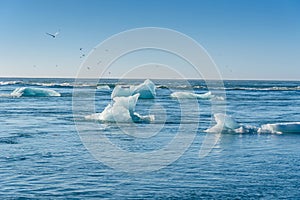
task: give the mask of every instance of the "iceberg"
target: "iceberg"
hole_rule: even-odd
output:
[[[19,97],[23,96],[26,97],[40,97],[57,96],[55,97],[61,96],[61,94],[55,91],[50,89],[38,88],[20,87],[21,88],[16,88],[10,95],[13,97]]]
[[[154,116],[152,115],[146,116],[142,116],[137,113],[135,113],[135,109],[137,101],[140,95],[141,94],[135,94],[135,95],[127,97],[115,97],[112,104],[108,104],[104,110],[100,113],[96,113],[91,115],[85,116],[85,119],[97,120],[109,122],[142,122],[140,121],[146,122],[144,121],[149,122],[154,120]]]
[[[148,79],[144,81],[145,82],[141,84],[137,86],[136,86],[133,92],[133,94],[140,94],[140,98],[149,99],[155,98],[156,94],[156,88],[155,84],[150,80]]]
[[[111,96],[112,99],[116,97],[126,97],[137,94],[140,94],[139,98],[144,99],[150,99],[155,98],[156,94],[156,89],[155,85],[151,80],[147,79],[141,84],[137,86],[117,85],[114,89]]]
[[[300,133],[300,122],[289,122],[285,123],[281,123],[267,124],[262,125],[260,129],[259,128],[259,132],[268,132],[281,134],[282,133]]]
[[[264,124],[259,127],[254,126],[244,125],[237,123],[234,119],[227,115],[218,113],[214,115],[215,121],[216,121],[216,125],[206,130],[205,131],[205,132],[214,133],[274,133],[278,134],[287,133],[300,133],[300,122],[292,122],[280,123]]]
[[[210,91],[209,92],[202,94],[197,94],[190,92],[175,92],[171,94],[172,99],[173,98],[182,99],[190,99],[194,98],[203,99],[211,99],[215,97]]]

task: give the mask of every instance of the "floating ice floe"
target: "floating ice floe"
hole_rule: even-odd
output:
[[[155,85],[151,80],[147,79],[141,84],[136,86],[130,85],[117,85],[114,89],[111,96],[112,99],[116,97],[126,97],[137,94],[140,94],[139,98],[144,99],[150,99],[155,98],[156,94],[155,88],[156,89]]]
[[[23,96],[30,97],[39,97],[56,96],[61,96],[61,94],[55,91],[50,89],[38,88],[20,87],[21,88],[16,88],[10,95],[10,96],[15,97],[19,97]]]
[[[209,92],[202,94],[197,94],[190,92],[175,92],[171,94],[172,99],[173,98],[184,99],[191,99],[195,98],[202,99],[211,99],[215,97],[215,95],[211,95],[213,94],[209,91]]]
[[[234,119],[227,115],[218,113],[219,114],[214,114],[215,122],[216,120],[216,125],[206,130],[205,131],[205,132],[214,133],[274,133],[278,134],[287,133],[300,133],[300,122],[275,123],[271,124],[265,124],[260,127],[245,125],[236,122]]]
[[[264,132],[268,131],[272,133],[300,133],[300,122],[289,122],[285,123],[281,123],[267,124],[262,125],[259,131]]]
[[[107,85],[98,85],[97,88],[99,90],[110,90],[110,87]]]
[[[141,94],[135,94],[135,95],[127,97],[117,97],[113,98],[113,102],[112,104],[108,104],[104,110],[100,113],[96,113],[91,115],[85,116],[85,119],[96,120],[104,121],[109,122],[150,122],[154,120],[154,116],[152,115],[142,116],[135,112],[135,109],[137,101],[140,95]]]
[[[234,120],[230,117],[224,114],[223,114],[217,113],[219,114],[214,114],[214,118],[216,122],[216,125],[204,131],[207,132],[218,132],[216,133],[227,131],[233,131],[241,127],[241,125],[239,124]]]

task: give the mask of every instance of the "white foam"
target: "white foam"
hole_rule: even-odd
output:
[[[137,94],[141,94],[139,98],[148,99],[155,98],[156,94],[155,88],[156,89],[155,85],[151,80],[147,79],[141,84],[137,86],[129,85],[131,86],[118,85],[115,87],[112,93],[111,97],[112,99],[116,97],[126,97]]]
[[[241,90],[258,91],[289,91],[300,90],[300,86],[291,86],[287,87],[281,86],[276,86],[272,87],[230,87],[225,89],[228,90]]]
[[[173,98],[184,99],[190,99],[194,98],[203,99],[211,99],[215,97],[210,91],[209,92],[202,94],[197,94],[190,92],[175,92],[171,94],[172,99]]]
[[[0,81],[0,86],[9,85],[21,84],[24,82],[20,81]]]
[[[51,82],[47,83],[39,82],[32,82],[28,84],[35,86],[52,87],[96,87],[96,85],[94,84],[86,84],[82,83],[76,84],[67,82],[59,83],[52,82],[51,84]]]
[[[0,97],[12,97],[11,94],[0,94]]]
[[[40,86],[48,87],[59,86],[59,84],[53,83],[30,83],[31,85]]]
[[[61,94],[55,91],[50,89],[38,88],[20,87],[21,88],[17,88],[9,95],[13,97],[30,96],[38,97],[55,96],[61,96]]]

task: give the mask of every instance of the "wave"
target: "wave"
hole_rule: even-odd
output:
[[[126,82],[132,82],[126,85],[133,88],[138,86],[131,83],[133,82],[130,80],[122,82],[118,82],[117,80],[113,81],[105,81],[97,84],[93,82],[92,84],[89,80],[84,80],[81,82],[66,81],[64,82],[60,81],[56,82],[53,80],[27,80],[21,79],[23,80],[10,80],[0,81],[0,86],[15,85],[20,85],[25,87],[30,86],[54,87],[62,88],[83,87],[87,87],[98,88],[104,89],[104,87],[108,88],[123,87]],[[296,84],[291,84],[287,86],[283,86],[282,84],[274,85],[276,84],[268,85],[254,85],[250,83],[249,85],[233,84],[226,84],[226,81],[224,81],[225,87],[223,88],[213,87],[209,89],[216,90],[223,89],[228,91],[232,90],[257,91],[300,91],[300,86]],[[206,90],[208,89],[205,83],[191,82],[191,84],[187,84],[186,82],[182,82],[174,81],[166,82],[162,81],[156,81],[158,82],[154,89],[171,89],[184,90],[182,91],[195,89],[196,90]]]
[[[12,97],[41,97],[56,96],[61,96],[61,94],[53,90],[49,89],[39,88],[21,87],[20,88],[16,88],[10,95]]]
[[[34,82],[32,83],[32,82],[25,85],[37,86],[52,87],[72,88],[75,87],[96,87],[96,85],[94,84],[78,84],[66,82],[62,83],[46,83]]]
[[[15,85],[33,86],[53,87],[97,87],[97,84],[81,83],[64,82],[60,83],[54,82],[33,82],[15,81],[0,81],[0,86]]]
[[[34,86],[48,87],[61,88],[86,87],[93,88],[94,88],[102,90],[109,90],[114,88],[119,85],[123,87],[125,83],[94,83],[84,82],[80,83],[70,82],[47,82],[49,81],[43,82],[23,81],[0,81],[0,86],[15,85],[20,85],[25,87]],[[146,80],[143,84],[137,85],[128,85],[129,87],[133,87],[137,90],[149,90],[151,89],[152,91],[155,90],[155,86],[152,82],[153,81],[149,82],[150,80]],[[149,87],[149,89],[145,88],[145,86]],[[136,93],[140,92],[136,91]]]
[[[209,92],[202,94],[197,94],[190,92],[173,92],[171,95],[172,98],[185,99],[191,99],[195,98],[204,99],[210,99],[214,97],[210,91]]]
[[[14,85],[23,84],[23,81],[0,81],[0,86],[10,85]]]
[[[206,86],[196,85],[193,86],[189,85],[159,85],[155,87],[158,89],[176,89],[183,90],[198,89],[207,89],[207,87]]]
[[[72,87],[74,86],[70,83],[41,83],[37,82],[35,83],[30,83],[29,85],[37,86],[52,87]]]
[[[206,130],[205,131],[205,132],[212,133],[270,133],[274,134],[291,133],[300,133],[300,122],[292,122],[280,123],[264,124],[259,127],[247,125],[244,125],[237,122],[231,117],[224,114],[218,113],[219,114],[214,114],[214,118],[216,122],[216,125]]]
[[[11,94],[0,94],[1,99],[3,97],[12,97]]]
[[[193,98],[202,99],[213,99],[223,101],[224,99],[223,97],[214,95],[213,95],[210,90],[209,92],[208,92],[201,94],[197,94],[190,92],[174,92],[170,94],[172,95],[169,95],[173,98],[182,99],[195,99]]]
[[[284,87],[277,87],[273,86],[275,87],[233,87],[215,88],[210,88],[216,90],[223,89],[228,91],[232,90],[236,90],[253,91],[298,91],[300,90],[300,86]],[[186,85],[175,86],[160,85],[155,88],[162,89],[176,89],[183,90],[198,89],[202,89],[206,90],[209,89],[205,86],[201,86],[197,85],[194,86]]]
[[[227,90],[241,90],[258,91],[295,91],[300,90],[300,86],[295,86],[293,87],[234,87],[224,88]]]

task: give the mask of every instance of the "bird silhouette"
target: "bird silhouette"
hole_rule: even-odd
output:
[[[58,30],[57,32],[53,34],[46,32],[46,34],[54,38],[56,38],[59,34],[60,32]]]

